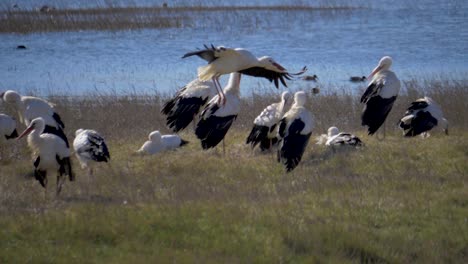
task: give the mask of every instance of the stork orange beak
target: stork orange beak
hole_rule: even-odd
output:
[[[30,126],[28,127],[20,134],[16,140],[19,140],[30,133],[34,130],[34,126]]]
[[[376,67],[367,78],[367,79],[371,79],[374,75],[382,69],[382,65],[381,67],[380,65]]]

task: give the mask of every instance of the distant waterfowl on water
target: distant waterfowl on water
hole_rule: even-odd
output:
[[[358,77],[360,76],[352,76],[351,78],[350,76],[350,81],[353,82],[363,82],[367,80],[366,76]]]
[[[397,77],[394,72],[389,70],[392,63],[391,57],[385,56],[380,60],[378,65],[368,77],[372,78],[366,90],[362,96],[360,101],[365,104],[361,117],[362,123],[363,126],[367,126],[369,135],[373,135],[380,127],[384,122],[392,108],[397,97],[401,86],[400,81]]]
[[[224,93],[227,99],[226,104],[220,103],[218,97],[221,95],[217,95],[211,99],[200,115],[200,119],[196,127],[195,133],[197,137],[201,142],[202,148],[205,149],[213,148],[219,144],[224,138],[227,132],[237,117],[240,110],[240,87],[241,73],[231,73],[228,83],[224,89]]]
[[[307,81],[316,81],[318,80],[318,76],[314,74],[315,75],[307,75],[302,77],[302,80]]]
[[[278,142],[277,133],[277,126],[284,114],[285,106],[292,97],[291,93],[287,92],[283,92],[281,96],[281,101],[268,106],[256,117],[254,121],[254,125],[248,137],[247,136],[246,144],[250,144],[253,149],[258,143],[260,148],[263,151],[270,149],[274,145]]]
[[[58,136],[63,139],[68,147],[69,145],[68,140],[63,130],[65,126],[61,118],[54,108],[54,105],[47,101],[41,98],[30,96],[22,96],[15,91],[11,90],[8,90],[0,94],[0,99],[7,103],[12,104],[16,108],[19,118],[19,122],[27,126],[30,124],[31,120],[39,117],[43,118],[45,125],[44,133],[49,133],[54,134]]]
[[[18,137],[18,131],[17,133],[16,123],[15,119],[8,115],[0,113],[0,145],[8,140]]]
[[[278,162],[282,163],[285,167],[287,172],[292,171],[300,162],[310,138],[314,124],[313,118],[311,112],[304,107],[307,99],[305,92],[300,91],[295,93],[294,98],[294,102],[290,110],[284,115],[279,124],[278,135],[280,139],[278,150]]]
[[[34,167],[35,167],[34,176],[45,189],[47,194],[48,173],[55,171],[57,172],[56,189],[56,196],[60,193],[63,184],[65,180],[63,177],[68,176],[70,181],[74,181],[74,177],[70,160],[70,151],[63,139],[54,134],[44,133],[45,123],[44,118],[40,117],[32,120],[29,125],[21,134],[18,138],[18,141],[25,136],[29,135],[27,139],[29,148],[31,149],[35,158]]]
[[[301,75],[307,70],[305,66],[299,73],[290,73],[272,58],[268,56],[257,58],[248,50],[241,48],[228,48],[220,46],[215,48],[213,45],[209,47],[205,45],[205,49],[187,53],[181,58],[184,58],[196,55],[201,58],[207,61],[209,65],[203,66],[198,68],[198,78],[203,81],[212,80],[214,83],[218,92],[220,102],[225,103],[226,99],[219,83],[219,77],[222,75],[237,72],[247,75],[257,77],[263,77],[274,83],[278,89],[280,81],[285,87],[287,85],[285,80],[290,80],[295,75]]]
[[[358,147],[363,145],[362,141],[356,136],[350,133],[344,132],[339,132],[338,128],[333,126],[328,129],[327,134],[328,135],[320,135],[322,136],[318,137],[318,141],[317,144],[325,144],[326,146],[330,146],[334,147],[339,146],[349,146]]]
[[[78,129],[75,133],[75,138],[73,142],[73,146],[75,154],[79,161],[82,169],[87,169],[89,174],[93,174],[92,166],[91,164],[95,162],[108,162],[110,159],[110,154],[107,146],[103,137],[99,133],[94,130],[88,129]]]
[[[204,105],[213,97],[217,94],[217,92],[213,82],[209,81],[201,81],[197,78],[189,83],[176,93],[174,97],[166,102],[163,106],[161,113],[166,115],[166,125],[174,132],[178,132],[184,129],[193,121],[195,116],[198,115]]]
[[[151,155],[159,153],[170,150],[176,149],[189,143],[188,141],[184,140],[178,135],[163,135],[157,130],[152,132],[148,135],[149,140],[145,142],[142,146],[137,152],[137,154],[147,154]]]
[[[443,113],[439,105],[431,98],[426,96],[426,97],[418,99],[411,103],[404,115],[399,122],[399,126],[403,131],[404,136],[409,137],[420,135],[428,136],[427,132],[434,128],[438,126],[442,128],[447,136],[448,134],[448,121],[443,117]]]
[[[22,49],[26,49],[28,48],[24,45],[17,45],[17,47],[16,48],[21,50]]]

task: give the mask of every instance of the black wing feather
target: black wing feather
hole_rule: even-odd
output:
[[[201,140],[202,148],[204,149],[213,148],[223,140],[227,132],[236,118],[237,118],[237,115],[233,115],[222,117],[212,115],[205,119],[202,118],[198,123],[195,132],[196,136]]]
[[[291,76],[290,74],[286,72],[286,73],[277,72],[270,70],[268,70],[262,67],[252,67],[239,71],[239,73],[251,76],[258,77],[262,77],[268,79],[270,82],[274,82],[275,86],[275,87],[279,88],[279,80],[286,87],[287,87],[286,83],[284,79],[285,78],[289,80],[290,80]]]
[[[396,96],[386,99],[385,99],[380,96],[374,96],[367,100],[366,104],[363,110],[361,118],[363,126],[368,126],[368,134],[371,135],[375,133],[380,127],[384,122],[392,108],[394,103],[396,99]]]

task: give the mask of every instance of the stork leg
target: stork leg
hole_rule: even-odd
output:
[[[226,102],[226,98],[224,93],[219,82],[219,77],[213,77],[212,80],[215,85],[215,87],[218,93],[218,104],[220,104],[224,105]]]
[[[224,139],[222,140],[223,144],[223,156],[225,156],[225,140]]]

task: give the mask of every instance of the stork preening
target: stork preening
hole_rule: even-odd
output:
[[[137,154],[147,154],[151,155],[159,153],[164,151],[171,150],[178,148],[188,143],[189,142],[184,140],[177,135],[163,135],[158,131],[154,131],[149,134],[149,140],[145,142],[142,146],[137,152]]]
[[[29,125],[21,134],[18,138],[18,141],[25,136],[29,135],[27,138],[29,148],[33,151],[34,155],[37,155],[34,164],[35,169],[34,172],[34,176],[45,189],[47,194],[47,186],[48,180],[47,176],[48,172],[57,171],[56,192],[58,196],[64,182],[64,176],[68,175],[70,181],[74,181],[74,176],[72,172],[70,157],[70,151],[63,139],[54,134],[44,133],[45,125],[44,118],[40,117],[32,120]]]
[[[241,73],[231,73],[227,86],[224,89],[224,93],[228,101],[223,105],[219,100],[219,95],[217,95],[211,99],[200,115],[200,119],[196,127],[195,134],[200,140],[203,149],[207,149],[212,148],[219,144],[224,138],[227,132],[236,118],[240,110],[240,87]]]
[[[8,90],[0,94],[0,99],[7,103],[12,104],[15,106],[18,114],[20,123],[28,126],[32,120],[39,117],[43,118],[45,125],[44,133],[49,133],[54,134],[58,136],[63,139],[68,148],[69,145],[68,140],[63,130],[65,126],[61,119],[61,118],[55,110],[54,105],[45,100],[41,98],[30,96],[22,96],[15,91],[11,90]]]
[[[161,111],[162,114],[166,115],[166,125],[174,132],[178,132],[186,128],[193,120],[195,116],[199,114],[203,106],[207,103],[209,99],[215,96],[217,92],[213,82],[209,81],[201,81],[197,78],[189,83],[176,93],[174,97],[165,103]]]
[[[5,142],[7,140],[16,138],[18,135],[16,127],[16,123],[15,119],[5,114],[0,114],[0,144]]]
[[[253,149],[258,143],[261,151],[265,151],[270,149],[278,141],[277,134],[277,126],[284,114],[285,106],[291,98],[291,93],[287,92],[283,92],[281,96],[281,101],[268,106],[256,117],[254,121],[254,125],[248,137],[247,136],[246,144],[250,144]]]
[[[363,145],[362,141],[356,136],[352,134],[345,132],[339,132],[339,129],[336,127],[330,127],[327,132],[327,135],[323,135],[318,138],[318,140],[317,144],[321,144],[325,143],[326,146],[338,147],[339,146],[348,146],[359,147]]]
[[[443,117],[443,113],[439,105],[435,101],[430,98],[426,96],[426,97],[418,99],[410,104],[404,116],[399,123],[399,127],[404,131],[403,133],[405,137],[411,137],[416,136],[421,134],[423,135],[428,136],[427,132],[437,126],[440,126],[444,131],[447,136],[448,134],[448,121]]]
[[[75,154],[79,161],[82,169],[87,169],[89,175],[93,175],[92,162],[108,162],[110,159],[110,154],[107,146],[105,142],[103,137],[97,132],[93,130],[89,129],[78,129],[75,133],[75,138],[73,142],[73,146]]]
[[[287,86],[285,79],[290,81],[293,75],[302,75],[307,69],[305,66],[299,73],[290,73],[282,66],[269,56],[265,56],[260,58],[255,57],[250,51],[242,48],[228,48],[220,46],[215,48],[213,45],[209,47],[205,45],[205,49],[187,53],[182,58],[189,57],[195,55],[207,61],[209,64],[198,68],[198,78],[203,81],[212,80],[214,83],[219,95],[218,100],[224,104],[227,101],[219,83],[219,78],[221,75],[228,74],[235,72],[256,77],[263,77],[274,83],[278,89],[280,81],[285,86]]]
[[[294,102],[290,110],[284,115],[279,124],[278,135],[280,139],[278,151],[278,162],[282,163],[285,167],[287,172],[292,171],[300,162],[310,138],[314,124],[313,118],[311,112],[305,108],[307,97],[304,92],[300,91],[295,93],[294,98]]]
[[[391,57],[385,56],[380,60],[378,65],[369,76],[368,79],[372,78],[365,92],[362,96],[360,101],[365,104],[361,118],[363,126],[368,126],[368,135],[373,135],[385,121],[389,113],[390,112],[397,97],[401,86],[400,81],[397,77],[394,72],[389,70],[392,63]]]

